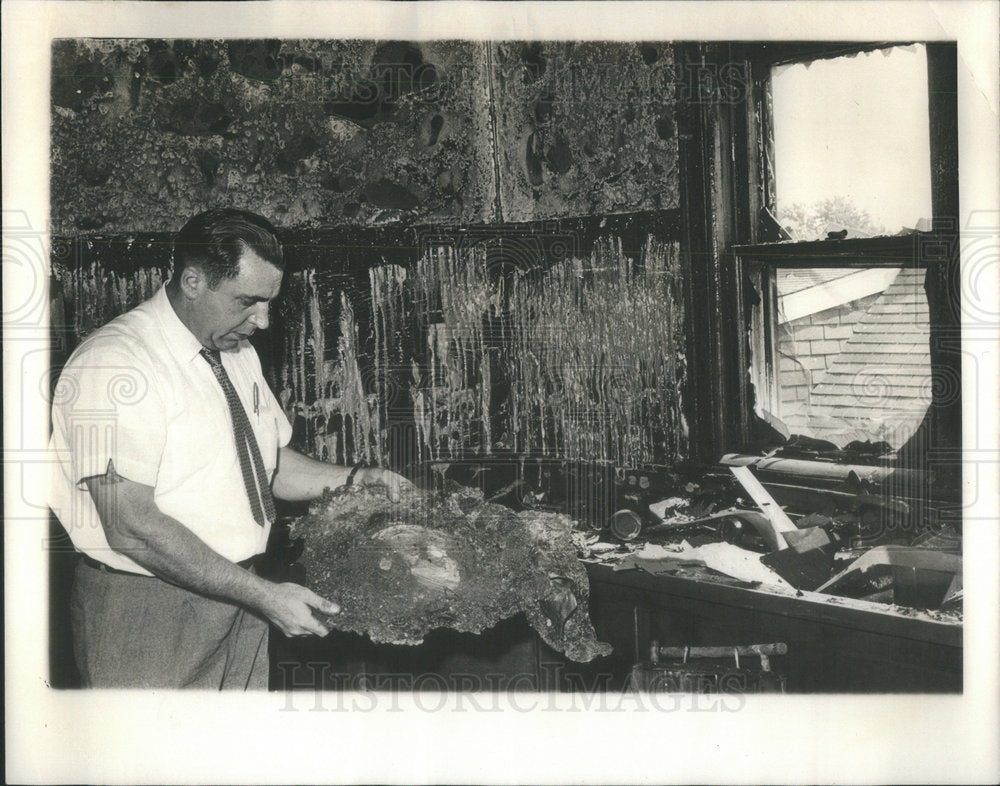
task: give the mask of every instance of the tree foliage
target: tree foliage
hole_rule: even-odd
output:
[[[828,232],[840,232],[846,229],[848,237],[868,237],[885,234],[887,230],[866,211],[857,207],[848,197],[837,195],[806,205],[795,203],[781,210],[778,216],[780,222],[795,240],[810,240],[826,238]]]

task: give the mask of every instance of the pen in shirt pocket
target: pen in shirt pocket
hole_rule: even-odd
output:
[[[253,390],[253,406],[255,417],[257,417],[258,423],[259,425],[259,387],[257,383],[254,383]]]

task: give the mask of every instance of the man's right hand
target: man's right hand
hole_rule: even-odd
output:
[[[271,584],[268,593],[268,598],[261,606],[261,611],[288,637],[312,635],[326,636],[330,630],[313,612],[314,609],[324,615],[332,616],[340,613],[340,606],[321,597],[305,587],[292,583]]]
[[[286,636],[327,635],[331,629],[313,614],[314,610],[328,617],[340,612],[339,606],[294,583],[275,584],[239,567],[210,548],[180,522],[162,513],[156,505],[154,488],[131,481],[117,474],[110,461],[105,475],[86,478],[86,483],[97,508],[110,548],[126,555],[158,577],[200,594],[223,598],[243,606],[257,609],[272,621]]]

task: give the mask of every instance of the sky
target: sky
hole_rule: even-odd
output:
[[[772,79],[775,143],[776,188],[778,215],[792,203],[810,204],[824,198],[843,195],[871,214],[892,235],[904,226],[913,228],[920,217],[931,218],[926,56],[922,44],[869,53],[775,68]]]

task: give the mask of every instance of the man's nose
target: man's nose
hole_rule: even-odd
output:
[[[269,303],[265,301],[257,304],[251,317],[251,320],[257,329],[264,330],[269,326]]]

